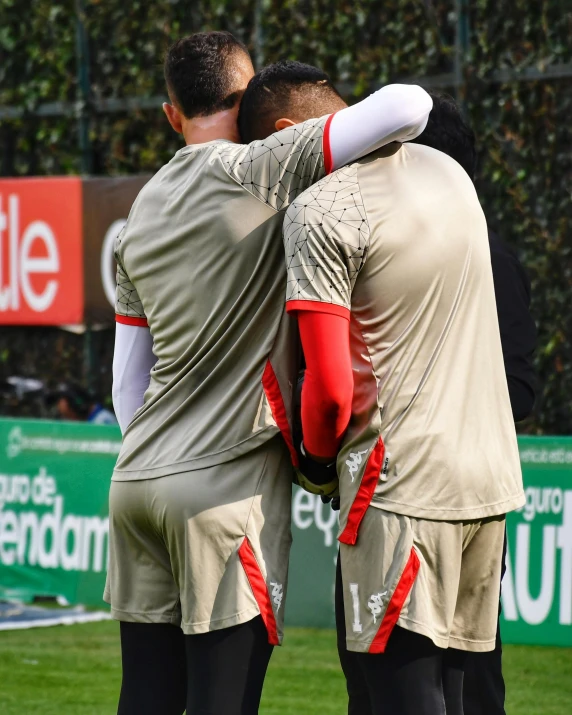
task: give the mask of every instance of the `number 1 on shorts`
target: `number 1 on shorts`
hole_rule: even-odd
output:
[[[350,583],[349,585],[352,598],[353,608],[353,620],[352,629],[354,633],[361,633],[363,629],[360,619],[359,594],[359,587],[357,583]]]

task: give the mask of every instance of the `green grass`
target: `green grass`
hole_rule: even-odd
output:
[[[117,623],[105,622],[67,627],[59,627],[22,631],[0,632],[0,714],[5,715],[26,715],[33,712],[52,715],[114,715],[120,680],[120,667]],[[261,708],[262,715],[345,715],[345,690],[336,655],[334,634],[330,631],[288,629],[285,648],[277,649],[271,663]],[[505,650],[505,670],[508,692],[507,710],[509,715],[569,715],[572,711],[572,649],[508,646]],[[309,670],[305,665],[310,662],[320,664]]]

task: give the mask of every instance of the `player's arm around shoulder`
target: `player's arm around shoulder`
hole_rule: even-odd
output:
[[[327,132],[331,116],[314,119],[289,127],[271,135],[265,139],[256,141],[246,145],[228,145],[221,149],[220,156],[227,174],[247,191],[260,200],[278,211],[286,208],[295,197],[326,174],[327,152],[324,156],[324,145],[328,147]]]
[[[425,127],[432,107],[432,99],[422,88],[414,85],[388,85],[356,104],[329,115],[290,126],[263,139],[244,145],[229,145],[220,151],[226,172],[237,182],[259,199],[279,211],[285,208],[310,186],[333,171],[393,141],[408,141],[419,135]]]

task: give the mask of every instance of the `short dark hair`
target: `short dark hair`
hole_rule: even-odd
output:
[[[242,100],[239,115],[239,129],[242,141],[246,143],[259,139],[264,139],[275,131],[275,123],[279,118],[290,115],[292,119],[304,120],[322,116],[345,106],[339,94],[326,73],[316,67],[295,61],[288,60],[269,65],[257,73],[250,81]]]
[[[473,181],[475,177],[477,160],[476,141],[475,134],[469,123],[464,118],[460,108],[453,98],[445,93],[430,93],[433,99],[433,108],[430,113],[426,129],[413,142],[431,147],[443,152],[457,161],[465,170]]]
[[[210,115],[223,110],[232,108],[240,98],[240,92],[235,83],[233,60],[240,53],[250,57],[245,45],[228,32],[195,33],[183,38],[171,45],[166,54],[164,64],[164,75],[171,97],[177,104],[186,118]]]

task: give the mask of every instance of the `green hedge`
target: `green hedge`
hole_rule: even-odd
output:
[[[532,277],[534,313],[539,329],[538,370],[543,390],[534,417],[524,427],[528,432],[572,433],[572,200],[571,79],[493,85],[484,81],[492,71],[505,68],[519,69],[572,62],[572,6],[569,0],[514,0],[510,3],[487,0],[472,0],[469,4],[471,35],[466,69],[465,106],[479,136],[480,160],[478,187],[488,219],[517,250]],[[373,84],[411,76],[433,75],[452,71],[455,28],[454,3],[428,0],[262,0],[257,4],[243,0],[172,0],[162,3],[134,0],[127,5],[117,0],[85,0],[87,29],[90,37],[92,94],[96,98],[157,95],[163,93],[161,62],[165,46],[179,35],[200,29],[229,29],[247,42],[260,63],[290,56],[323,66],[335,80],[353,84],[357,98]],[[76,98],[75,17],[73,0],[35,0],[32,6],[23,0],[0,0],[0,105],[34,105]],[[96,174],[117,174],[156,170],[180,145],[158,109],[141,112],[92,116],[91,131]],[[76,125],[74,118],[30,118],[2,123],[0,130],[0,172],[5,175],[72,173],[79,171]],[[7,369],[6,355],[18,350],[13,332],[10,341],[0,335],[0,365]],[[102,387],[108,391],[109,360],[102,367]]]

